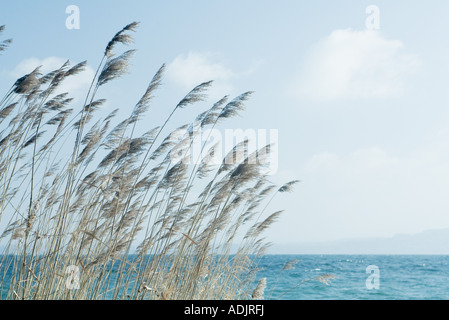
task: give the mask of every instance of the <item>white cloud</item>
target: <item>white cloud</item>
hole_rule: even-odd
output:
[[[34,57],[23,60],[9,73],[13,77],[18,78],[34,70],[36,67],[41,66],[41,72],[46,73],[56,69],[60,67],[64,64],[66,60],[62,58],[56,57],[48,57],[43,59],[39,59]]]
[[[417,56],[405,53],[403,43],[398,40],[389,40],[385,38],[376,30],[368,30],[356,31],[349,29],[333,31],[330,35],[316,45],[308,54],[302,65],[299,76],[294,80],[289,89],[291,95],[298,97],[321,101],[342,99],[365,98],[375,98],[398,97],[404,93],[405,77],[411,73],[415,72],[420,63]]]
[[[21,62],[10,72],[10,76],[16,79],[21,77],[33,71],[37,67],[41,65],[40,72],[44,74],[60,68],[67,60],[67,59],[52,56],[42,59],[36,58],[34,57],[26,59]],[[94,71],[90,66],[86,66],[84,71],[76,75],[66,78],[59,87],[55,93],[59,93],[68,92],[72,98],[83,98],[87,92],[87,90],[94,76]]]
[[[186,55],[182,54],[176,57],[172,62],[167,65],[167,76],[169,80],[178,85],[185,91],[189,91],[201,83],[206,81],[213,80],[213,84],[209,92],[210,98],[218,99],[226,95],[235,93],[234,87],[232,81],[238,77],[255,71],[254,65],[247,73],[238,74],[233,71],[222,62],[221,63],[222,58],[219,54],[215,54],[208,52],[190,52]]]

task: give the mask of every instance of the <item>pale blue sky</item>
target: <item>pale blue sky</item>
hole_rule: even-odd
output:
[[[282,218],[269,232],[269,239],[278,244],[369,236],[390,236],[397,233],[414,233],[428,229],[449,227],[449,101],[448,97],[449,73],[448,2],[396,1],[296,1],[63,1],[10,1],[1,5],[0,24],[8,26],[2,37],[15,38],[11,48],[0,57],[0,91],[5,92],[18,74],[31,64],[30,60],[53,62],[69,58],[74,63],[87,59],[90,67],[95,68],[109,39],[127,23],[141,21],[133,47],[138,49],[129,74],[101,91],[113,107],[131,108],[162,63],[167,63],[169,72],[159,93],[160,108],[154,108],[153,117],[162,117],[197,81],[216,79],[213,97],[225,94],[236,95],[252,89],[255,93],[241,117],[226,123],[230,127],[279,130],[279,169],[273,180],[280,183],[293,179],[302,180],[293,194],[283,195],[274,202],[275,208],[286,209]],[[66,7],[73,4],[80,8],[80,30],[69,30],[65,27]],[[366,30],[367,5],[375,5],[379,8],[380,30]],[[177,117],[193,117],[199,109],[194,108]]]

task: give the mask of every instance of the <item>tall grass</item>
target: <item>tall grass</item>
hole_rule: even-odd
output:
[[[265,157],[269,155],[269,145],[249,154],[246,142],[237,143],[220,165],[214,165],[207,160],[215,148],[208,148],[202,161],[189,163],[172,155],[191,145],[193,137],[201,130],[212,127],[242,111],[251,91],[231,99],[224,97],[184,125],[174,130],[170,128],[172,116],[179,110],[200,102],[205,103],[207,90],[212,85],[211,81],[197,85],[174,107],[167,119],[160,119],[161,125],[137,135],[143,119],[151,116],[155,91],[160,87],[164,72],[164,64],[156,73],[126,119],[117,120],[117,110],[105,115],[98,111],[106,100],[99,97],[102,87],[125,74],[134,49],[116,54],[117,48],[133,43],[132,35],[139,23],[131,23],[118,32],[107,45],[82,106],[75,106],[69,92],[58,93],[62,83],[86,69],[86,61],[72,66],[68,61],[59,68],[44,75],[38,68],[17,80],[0,100],[0,219],[5,228],[0,232],[3,250],[0,260],[0,287],[7,299],[248,299],[262,297],[265,283],[254,284],[258,260],[268,246],[263,233],[278,217],[280,210],[270,214],[268,205],[275,194],[289,191],[295,180],[280,187],[272,184],[263,170]],[[0,41],[0,51],[6,49],[11,40]]]

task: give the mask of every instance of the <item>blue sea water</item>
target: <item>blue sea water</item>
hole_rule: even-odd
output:
[[[265,290],[265,299],[272,300],[276,299],[301,300],[438,300],[449,300],[449,256],[443,255],[268,255],[263,257],[259,264],[262,269],[258,274],[258,278],[267,277],[267,286]],[[315,279],[322,274],[330,274],[336,277],[329,284],[325,284]],[[298,259],[294,269],[282,271],[283,266],[289,261]],[[378,270],[375,274],[371,269]],[[368,266],[373,266],[367,270]]]
[[[264,298],[269,300],[408,300],[418,299],[423,300],[449,300],[449,256],[443,255],[266,255],[260,260],[259,265],[260,270],[257,275],[258,279],[265,277],[267,282]],[[316,278],[324,274],[335,276],[328,284],[320,282]],[[292,269],[283,270],[284,265],[292,260],[297,260]],[[1,299],[6,298],[6,288],[2,288]],[[369,266],[377,270],[377,273],[370,273]]]

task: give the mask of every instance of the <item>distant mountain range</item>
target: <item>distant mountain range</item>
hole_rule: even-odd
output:
[[[345,239],[323,242],[308,242],[292,244],[278,244],[274,243],[269,249],[268,254],[434,254],[449,255],[449,228],[437,229],[424,231],[416,234],[400,234],[387,238],[361,238]],[[0,255],[3,250],[0,246]]]
[[[420,233],[408,235],[409,234],[399,234],[389,238],[367,238],[347,239],[325,242],[305,243],[281,245],[273,245],[269,253],[278,254],[276,253],[289,254],[449,254],[449,228],[445,229],[429,230]]]

